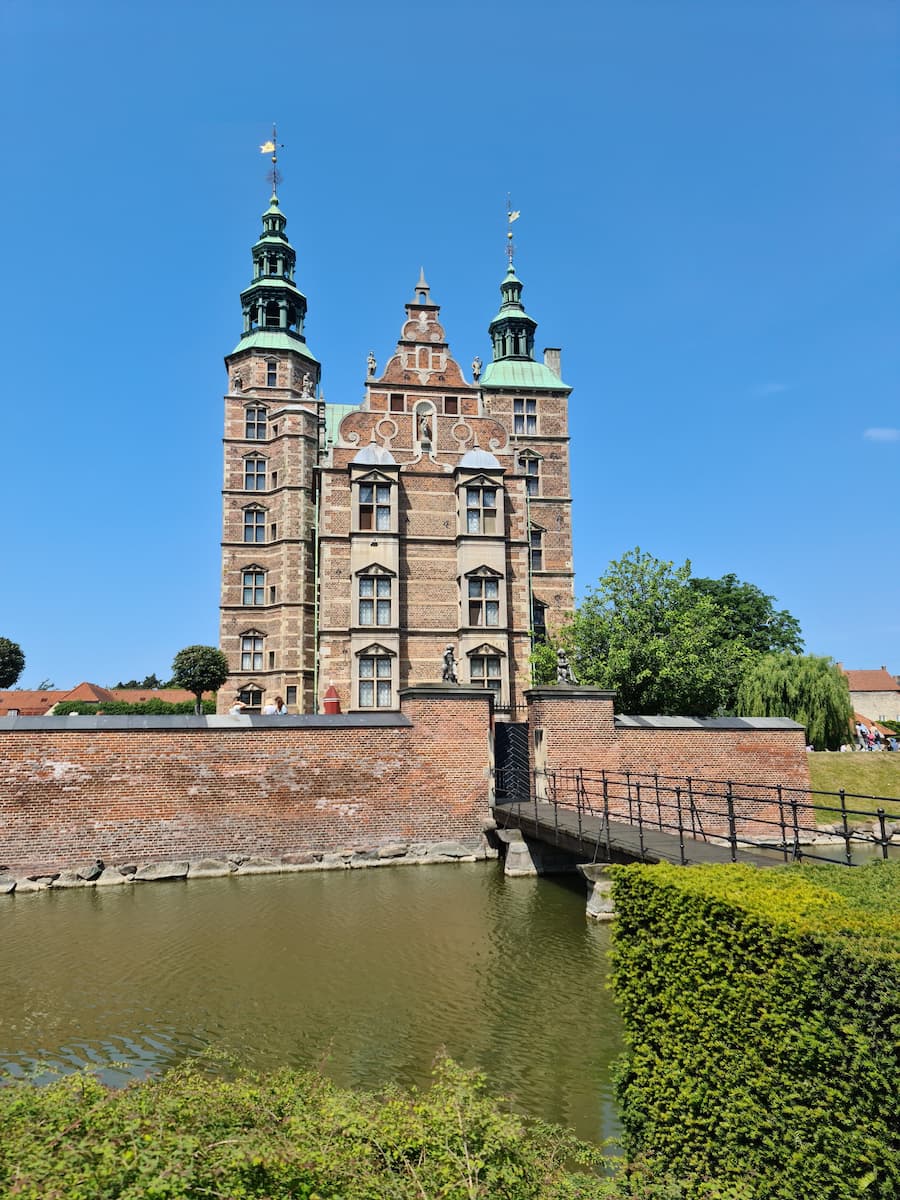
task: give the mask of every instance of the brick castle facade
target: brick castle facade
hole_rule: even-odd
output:
[[[306,300],[295,283],[296,260],[277,197],[273,197],[252,255],[253,279],[242,295],[243,334],[226,362],[222,567],[221,647],[230,661],[232,677],[220,694],[223,709],[237,690],[252,712],[280,694],[293,712],[321,712],[323,692],[334,686],[344,711],[397,710],[401,688],[440,680],[443,654],[451,646],[459,683],[490,689],[499,710],[519,704],[530,681],[532,639],[559,626],[574,606],[567,405],[570,388],[561,380],[559,350],[534,358],[535,321],[526,312],[512,261],[501,285],[501,307],[489,327],[492,357],[485,369],[476,357],[469,379],[454,358],[423,272],[407,305],[398,343],[381,374],[370,354],[363,402],[358,406],[325,403],[320,397],[321,367],[305,341]]]

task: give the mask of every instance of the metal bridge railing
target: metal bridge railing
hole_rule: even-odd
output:
[[[557,841],[559,836],[560,810],[575,812],[579,840],[584,837],[584,817],[596,818],[591,840],[611,853],[611,824],[622,823],[636,828],[641,859],[646,858],[646,836],[650,830],[677,838],[680,863],[687,863],[686,841],[695,840],[729,846],[731,861],[737,861],[739,849],[769,853],[785,862],[826,862],[854,866],[873,857],[900,857],[900,799],[839,791],[828,792],[765,784],[738,783],[728,780],[635,772],[589,771],[579,768],[517,773],[504,781],[498,771],[499,806],[519,810],[528,805],[538,824],[540,805],[550,804]],[[824,836],[835,839],[832,844],[812,840]]]

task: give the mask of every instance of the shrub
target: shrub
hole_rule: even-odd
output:
[[[142,714],[165,715],[174,715],[195,714],[195,701],[169,702],[154,698],[143,702],[127,702],[121,701],[107,702],[61,701],[54,706],[52,715],[68,715],[72,714],[89,715],[138,715]],[[203,714],[212,715],[216,711],[216,700],[203,700]]]
[[[809,866],[762,870],[740,866],[693,868],[637,865],[613,868],[617,924],[614,937],[613,984],[623,1014],[627,1050],[617,1080],[628,1157],[645,1162],[650,1172],[668,1170],[690,1187],[709,1177],[744,1185],[757,1200],[841,1200],[862,1195],[895,1200],[900,1189],[900,863],[876,863],[864,868]]]

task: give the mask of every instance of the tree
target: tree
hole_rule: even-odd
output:
[[[738,692],[737,703],[739,714],[751,717],[787,717],[805,726],[807,731],[807,741],[817,750],[827,749],[836,750],[849,739],[853,712],[847,678],[830,657],[782,653],[762,656],[751,665],[745,674]]]
[[[555,645],[546,638],[535,642],[530,658],[532,669],[532,678],[534,685],[539,686],[555,683],[557,662]]]
[[[740,581],[732,572],[719,579],[691,578],[687,585],[696,593],[709,596],[726,616],[730,637],[739,638],[753,651],[760,654],[784,652],[800,655],[804,645],[799,622],[789,611],[774,609],[774,597],[766,594],[754,584]]]
[[[228,678],[229,668],[226,656],[219,650],[213,647],[201,645],[193,645],[180,650],[175,656],[172,667],[173,681],[178,686],[192,692],[196,698],[195,713],[202,716],[202,694],[206,691],[216,691]]]
[[[127,681],[120,681],[113,685],[113,689],[132,690],[145,689],[152,690],[156,690],[164,688],[171,685],[165,683],[158,678],[155,673],[151,673],[143,678],[143,680],[131,679]]]
[[[0,636],[0,688],[11,688],[19,678],[25,665],[25,657],[19,645],[7,638]]]
[[[689,587],[690,562],[676,568],[636,549],[613,563],[581,604],[563,635],[579,683],[616,689],[621,710],[633,714],[674,714],[704,716],[721,712],[733,696],[751,653],[741,638],[731,636],[727,618],[711,597]]]

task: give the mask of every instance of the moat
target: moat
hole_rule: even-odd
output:
[[[607,988],[609,928],[586,923],[584,890],[566,880],[504,879],[499,863],[216,879],[34,894],[6,901],[0,911],[0,933],[6,977],[0,1017],[0,1069],[39,1080],[87,1066],[113,1085],[156,1072],[212,1047],[255,1069],[320,1066],[340,1084],[374,1088],[392,1080],[405,1086],[427,1084],[434,1057],[443,1048],[460,1062],[486,1070],[493,1090],[509,1095],[521,1111],[572,1126],[581,1136],[600,1141],[617,1131],[609,1065],[621,1048],[620,1024]]]

